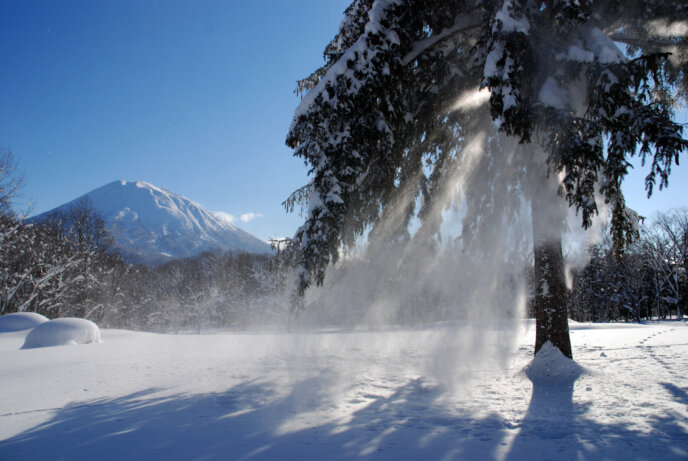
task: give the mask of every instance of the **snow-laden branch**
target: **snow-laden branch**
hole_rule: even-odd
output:
[[[482,13],[473,13],[475,14],[458,17],[454,25],[450,28],[443,30],[439,33],[414,43],[412,50],[401,60],[404,66],[408,65],[429,49],[434,47],[439,43],[457,34],[480,27],[482,23]]]
[[[382,23],[385,17],[385,11],[395,4],[399,4],[401,0],[376,0],[368,13],[369,20],[365,27],[364,33],[358,39],[327,71],[321,78],[317,85],[304,95],[293,116],[292,124],[289,131],[293,131],[300,117],[308,112],[315,102],[318,96],[322,95],[325,100],[330,100],[329,96],[325,89],[334,83],[339,76],[345,74],[349,75],[352,86],[354,90],[364,85],[354,74],[355,69],[365,68],[373,59],[376,54],[371,52],[368,41],[372,35],[381,35],[391,43],[398,44],[399,38],[394,31],[388,30]],[[349,63],[356,63],[351,67]]]
[[[672,47],[677,45],[677,38],[646,37],[642,37],[629,33],[617,32],[608,36],[614,41],[619,42],[634,46],[649,48],[668,47]],[[680,40],[684,40],[687,37],[681,37]]]

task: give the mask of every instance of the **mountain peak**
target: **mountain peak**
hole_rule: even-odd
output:
[[[114,238],[116,245],[127,261],[156,265],[170,260],[194,256],[206,251],[215,250],[269,254],[272,250],[267,243],[240,229],[194,202],[185,197],[143,181],[132,181],[118,180],[107,184],[55,209],[36,217],[36,221],[43,219],[56,212],[63,212],[86,197],[103,219]]]

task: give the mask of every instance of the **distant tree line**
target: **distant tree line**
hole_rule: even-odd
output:
[[[103,326],[160,331],[197,331],[212,326],[240,329],[283,322],[287,319],[294,254],[284,251],[276,256],[208,252],[192,258],[172,261],[157,267],[127,264],[113,251],[111,238],[103,224],[85,202],[79,202],[64,214],[40,223],[26,223],[7,214],[0,216],[0,313],[31,311],[53,318],[73,316],[87,318]],[[682,209],[660,214],[651,224],[641,229],[639,238],[619,257],[608,234],[589,248],[589,263],[571,271],[571,289],[568,294],[569,317],[575,320],[590,322],[623,321],[679,317],[685,312],[688,299],[688,210]],[[465,282],[448,290],[445,281],[436,274],[426,273],[424,267],[405,260],[393,267],[386,261],[351,258],[344,261],[333,271],[332,280],[311,302],[325,304],[339,298],[339,304],[330,321],[362,320],[371,323],[411,324],[455,318],[456,310],[471,308],[460,303],[484,302],[485,298],[455,296],[463,288],[468,292],[480,282],[469,277],[476,270],[466,270],[466,259],[456,268],[465,274]],[[512,284],[505,292],[513,292],[521,273],[516,262],[503,274],[495,274],[501,284]],[[383,300],[395,308],[377,312],[372,318],[363,312]]]
[[[575,320],[599,322],[606,321],[681,317],[685,312],[688,299],[688,209],[682,208],[660,213],[647,225],[640,228],[640,237],[621,255],[615,255],[611,238],[607,235],[598,243],[589,247],[590,262],[582,268],[572,271],[572,288],[569,294],[569,316]]]
[[[49,317],[80,317],[92,320],[102,326],[164,331],[200,330],[208,325],[243,328],[254,322],[264,322],[280,313],[279,287],[284,284],[270,257],[263,255],[208,252],[192,258],[172,261],[157,267],[127,264],[112,248],[112,240],[104,224],[86,200],[74,205],[66,212],[41,222],[25,222],[7,214],[0,217],[0,313],[35,311]]]

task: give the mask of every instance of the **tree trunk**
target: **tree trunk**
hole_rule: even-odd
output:
[[[536,323],[536,334],[535,353],[537,353],[548,340],[567,357],[572,359],[572,352],[568,325],[566,303],[566,289],[564,275],[564,269],[561,239],[539,244],[534,247],[535,294],[533,301]]]
[[[557,201],[558,197],[552,193],[552,184],[553,178],[547,178],[544,183],[549,186],[533,193],[531,199],[531,209],[533,229],[535,292],[532,302],[536,321],[536,332],[535,355],[548,340],[568,358],[572,358],[572,354],[567,315],[567,290],[565,282],[565,273],[561,239],[563,218],[560,205]]]

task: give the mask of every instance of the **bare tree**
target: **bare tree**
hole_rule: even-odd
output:
[[[658,316],[664,316],[664,308],[675,309],[677,316],[681,318],[681,288],[685,283],[688,252],[688,209],[682,208],[665,212],[661,212],[657,214],[650,229],[645,233],[643,241],[646,263],[654,272],[653,282],[655,286],[655,305]]]
[[[22,174],[18,173],[16,161],[12,152],[9,148],[4,148],[0,145],[0,214],[5,215],[12,213],[11,207],[13,199],[17,196],[23,181]]]

